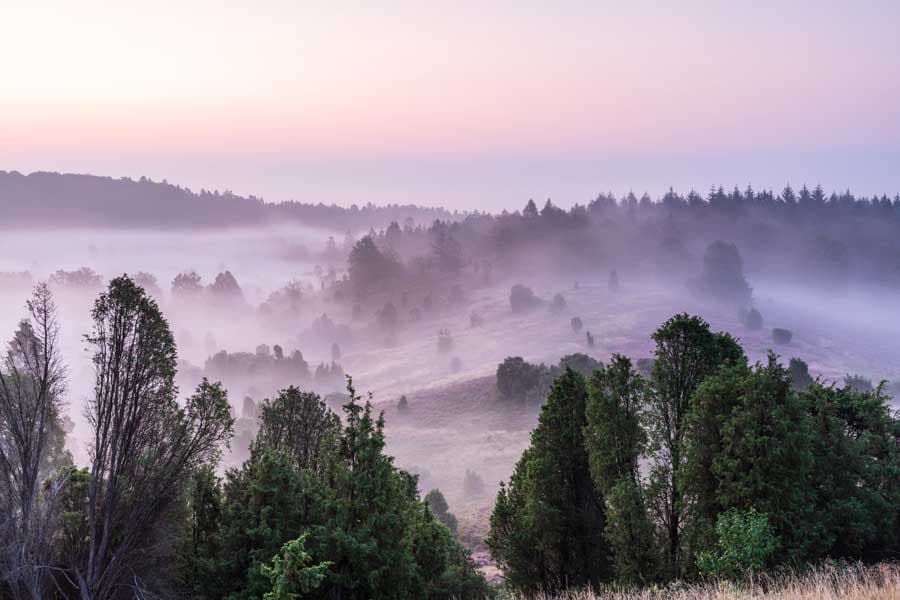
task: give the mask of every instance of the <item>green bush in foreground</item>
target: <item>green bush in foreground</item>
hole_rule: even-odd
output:
[[[719,515],[716,526],[717,545],[716,550],[701,552],[698,558],[698,565],[702,575],[733,580],[739,580],[748,574],[761,571],[778,547],[778,540],[772,531],[766,514],[757,512],[752,508],[746,511],[730,510]]]

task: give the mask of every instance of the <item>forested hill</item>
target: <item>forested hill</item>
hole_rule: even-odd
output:
[[[155,182],[145,178],[136,181],[129,178],[118,179],[89,175],[37,172],[27,175],[16,172],[0,171],[0,227],[111,227],[148,228],[244,226],[269,222],[295,222],[309,225],[327,227],[338,231],[359,230],[385,226],[392,221],[402,223],[408,219],[425,225],[436,219],[452,220],[457,216],[443,209],[421,207],[413,205],[358,206],[344,207],[332,205],[293,202],[267,203],[253,196],[245,197],[226,192],[195,191],[165,182]]]

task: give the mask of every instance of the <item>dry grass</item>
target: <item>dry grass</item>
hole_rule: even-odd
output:
[[[658,589],[646,589],[638,591],[570,591],[558,596],[541,595],[529,598],[527,600],[749,600],[753,599],[780,600],[900,600],[900,564],[882,564],[868,567],[856,565],[835,565],[823,566],[804,574],[789,574],[761,577],[750,583],[740,587],[728,584],[712,583],[674,586]],[[516,600],[526,600],[522,597],[512,597]]]

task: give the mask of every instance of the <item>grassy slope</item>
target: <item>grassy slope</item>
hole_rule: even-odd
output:
[[[702,584],[670,587],[665,589],[651,589],[633,592],[611,592],[598,593],[587,591],[574,591],[558,596],[544,596],[532,597],[527,600],[752,600],[760,599],[775,600],[900,600],[900,564],[883,564],[870,567],[823,567],[804,575],[785,575],[780,577],[762,578],[740,589],[728,584]]]

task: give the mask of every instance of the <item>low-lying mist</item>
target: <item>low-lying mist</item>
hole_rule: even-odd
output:
[[[6,272],[0,294],[0,329],[11,335],[33,282],[49,279],[58,299],[64,355],[69,367],[69,416],[76,425],[69,442],[77,459],[86,457],[87,426],[82,417],[83,402],[91,393],[92,367],[82,338],[90,329],[90,307],[106,280],[127,272],[156,297],[175,334],[180,360],[179,383],[182,395],[189,394],[204,375],[226,384],[236,416],[252,421],[255,404],[289,384],[331,395],[343,391],[343,374],[353,374],[359,389],[371,391],[377,405],[392,406],[402,396],[490,377],[507,355],[550,364],[567,354],[584,353],[605,362],[612,353],[648,358],[652,350],[650,331],[675,312],[700,313],[715,329],[728,331],[740,339],[752,360],[761,360],[771,348],[785,360],[796,355],[807,361],[813,376],[840,383],[846,373],[859,373],[875,382],[900,378],[894,352],[900,319],[892,308],[897,293],[877,285],[850,285],[834,291],[759,273],[752,260],[743,259],[753,305],[763,317],[763,327],[752,328],[741,322],[737,303],[718,300],[691,283],[703,272],[701,247],[688,253],[691,258],[662,271],[658,264],[601,257],[594,268],[577,261],[567,270],[558,253],[537,244],[496,266],[471,259],[453,275],[412,276],[394,289],[377,288],[362,298],[346,290],[350,275],[347,259],[355,239],[326,230],[286,225],[213,231],[67,230],[8,232],[2,237],[0,271]],[[399,460],[424,472],[441,473],[441,457],[432,460],[427,446],[396,443]],[[533,305],[513,310],[509,291],[514,284],[525,285],[534,294]],[[411,244],[396,260],[406,260],[410,271],[425,270],[411,255],[434,251],[425,244]],[[466,436],[499,434],[476,420],[466,423]],[[389,418],[388,430],[419,425],[415,411],[395,423]],[[790,344],[774,343],[772,327],[791,330]],[[467,462],[492,474],[478,447]],[[198,278],[172,287],[177,276],[194,272]],[[240,438],[231,463],[242,457]],[[616,269],[616,290],[609,283],[611,269]],[[496,472],[498,478],[512,465],[504,463]],[[463,410],[448,401],[447,410]],[[450,487],[451,499],[462,500]]]

